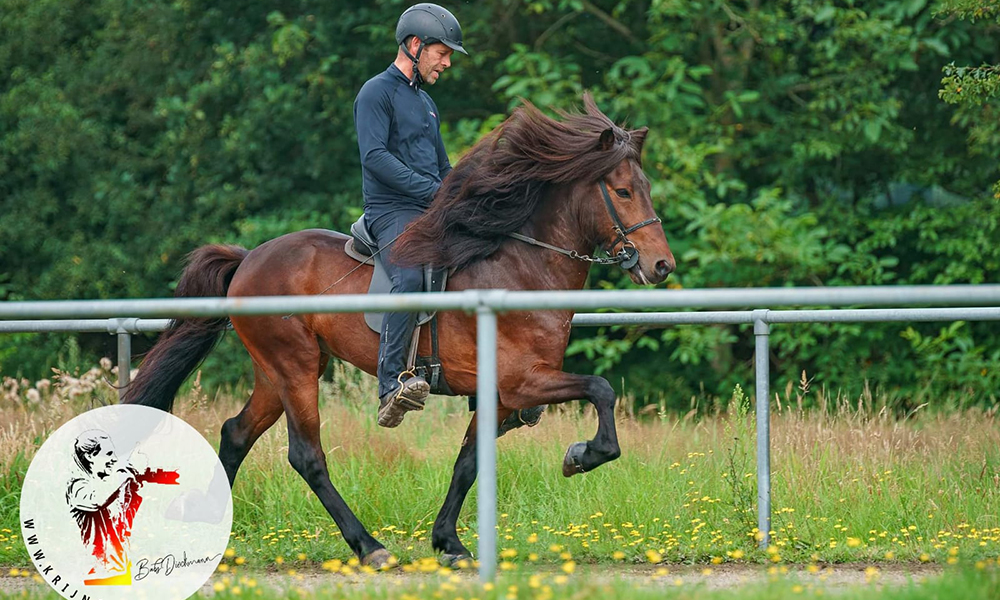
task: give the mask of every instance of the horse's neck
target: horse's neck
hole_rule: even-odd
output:
[[[474,265],[470,270],[471,280],[467,288],[499,288],[529,290],[576,290],[584,287],[591,263],[575,259],[560,253],[511,238],[491,257]],[[590,227],[590,219],[580,213],[570,190],[564,188],[561,193],[550,195],[541,205],[521,233],[542,242],[584,255],[591,255],[595,245]]]

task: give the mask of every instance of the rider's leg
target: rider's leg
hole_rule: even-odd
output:
[[[388,427],[395,427],[401,422],[406,411],[420,409],[429,391],[429,385],[420,377],[409,377],[400,383],[400,376],[407,368],[406,362],[416,322],[417,313],[400,312],[385,314],[380,340],[378,371],[380,404],[379,424]],[[381,250],[380,256],[392,283],[391,293],[421,292],[423,285],[423,273],[420,267],[402,267],[392,261],[392,243],[411,221],[423,213],[415,210],[398,210],[381,216],[368,223],[369,231],[375,236]]]

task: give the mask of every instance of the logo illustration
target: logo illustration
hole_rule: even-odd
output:
[[[68,482],[66,498],[71,514],[79,527],[83,543],[96,560],[96,566],[91,568],[84,580],[85,585],[131,585],[131,564],[129,557],[129,543],[133,521],[142,501],[139,490],[144,483],[178,485],[179,472],[159,469],[154,473],[148,468],[141,474],[131,463],[120,464],[110,437],[104,431],[90,430],[78,436],[73,448],[73,458],[80,472]]]
[[[63,597],[72,600],[110,600],[141,597],[153,600],[186,598],[198,591],[215,570],[229,542],[232,517],[232,504],[227,476],[213,448],[194,428],[175,416],[153,408],[134,405],[114,405],[87,411],[64,424],[44,442],[31,462],[22,487],[20,521],[26,548],[41,577]]]

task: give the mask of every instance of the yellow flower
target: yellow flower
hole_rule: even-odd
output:
[[[225,558],[230,558],[234,556],[235,556],[235,550],[232,548],[227,548],[224,553]]]
[[[736,560],[740,559],[744,557],[744,551],[738,549],[733,551],[730,554],[731,558],[735,559]]]
[[[888,560],[892,560],[896,557],[893,551],[887,551],[885,554],[885,559]]]
[[[656,564],[662,562],[662,557],[659,553],[654,550],[647,550],[645,554],[648,562],[652,564]]]
[[[562,566],[562,571],[567,574],[571,574],[575,571],[576,563],[571,560],[566,562]]]
[[[532,533],[528,536],[527,541],[529,543],[535,543],[538,541],[538,537],[536,533]]]
[[[926,553],[922,553],[919,557],[920,562],[927,562],[930,560],[930,556]]]
[[[851,548],[855,548],[860,546],[862,542],[859,538],[853,537],[848,537],[847,542],[847,546]]]
[[[793,586],[791,591],[796,594],[804,592],[803,591],[803,587],[800,585],[797,585]]]
[[[565,575],[558,575],[553,578],[553,580],[556,584],[563,585],[568,582],[568,577]]]
[[[322,564],[322,568],[329,571],[334,572],[338,572],[342,566],[342,562],[338,559],[334,559],[326,561]]]
[[[625,552],[620,551],[616,551],[612,554],[612,558],[619,561],[624,559],[626,556]]]
[[[517,550],[508,548],[502,550],[500,554],[501,558],[512,558],[517,556]]]

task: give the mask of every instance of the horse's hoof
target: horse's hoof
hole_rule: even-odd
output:
[[[587,472],[581,464],[583,454],[586,450],[587,446],[586,442],[578,442],[569,446],[563,462],[562,472],[565,477],[570,477],[576,474]]]
[[[376,570],[384,570],[396,566],[397,560],[384,548],[380,548],[370,553],[361,559],[361,564],[372,568]]]
[[[439,558],[439,563],[444,567],[455,569],[461,569],[473,567],[473,561],[472,556],[466,553],[456,554],[443,553]]]

